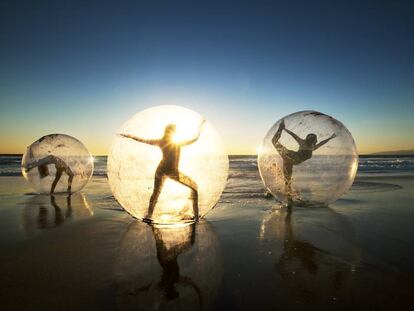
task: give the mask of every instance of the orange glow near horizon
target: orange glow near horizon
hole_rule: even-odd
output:
[[[359,154],[367,154],[388,151],[414,150],[414,146],[411,147],[401,142],[396,142],[392,144],[380,145],[375,144],[369,139],[361,139],[360,143],[356,140],[358,150]],[[15,137],[9,137],[3,138],[0,147],[0,154],[23,154],[25,151],[27,146],[40,137],[35,137],[31,138]],[[260,142],[260,139],[256,144],[250,143],[252,144],[241,145],[234,141],[229,141],[228,139],[223,141],[229,155],[255,155],[259,151],[257,146]],[[109,151],[109,147],[112,141],[113,137],[105,139],[101,139],[98,141],[88,138],[81,140],[88,148],[93,155],[107,155]]]

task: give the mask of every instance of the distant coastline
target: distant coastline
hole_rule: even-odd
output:
[[[388,151],[372,153],[371,155],[380,156],[413,156],[414,154],[414,149],[410,149],[412,150],[404,150],[392,151]]]

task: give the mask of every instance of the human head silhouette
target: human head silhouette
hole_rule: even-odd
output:
[[[40,178],[44,178],[48,176],[49,174],[48,166],[46,165],[40,165],[38,166],[38,170],[40,177]]]
[[[174,286],[175,285],[170,285],[172,286],[168,286],[165,290],[166,298],[169,300],[173,300],[178,298],[179,297],[179,293]]]
[[[311,145],[315,145],[317,142],[317,135],[312,133],[310,135],[309,133],[306,137],[306,142]]]
[[[164,137],[169,138],[171,139],[175,133],[176,131],[176,125],[174,124],[168,124],[165,128],[164,133]]]

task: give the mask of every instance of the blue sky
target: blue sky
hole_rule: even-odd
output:
[[[25,146],[45,134],[57,132],[70,134],[80,139],[97,155],[108,151],[113,135],[125,120],[142,109],[159,104],[179,104],[200,112],[215,126],[222,136],[229,153],[253,153],[272,124],[285,115],[299,110],[312,109],[332,115],[340,120],[351,130],[361,153],[385,150],[414,149],[414,5],[408,1],[291,1],[287,2],[265,1],[235,2],[159,1],[6,1],[0,0],[0,124],[1,136],[0,153],[24,151]]]

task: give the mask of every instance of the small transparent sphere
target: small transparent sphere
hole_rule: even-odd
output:
[[[228,157],[219,136],[209,122],[205,121],[201,115],[191,110],[177,106],[157,106],[137,113],[120,128],[112,145],[108,160],[108,179],[114,196],[124,209],[134,217],[149,222],[161,224],[169,224],[194,221],[203,216],[216,205],[226,184],[228,172]]]
[[[73,137],[63,134],[51,134],[42,137],[30,145],[23,156],[21,165],[22,173],[25,178],[38,193],[54,193],[67,192],[72,193],[81,190],[88,182],[93,172],[94,167],[93,158],[87,148],[78,140]]]
[[[354,181],[358,166],[358,155],[355,143],[351,134],[343,124],[332,117],[316,111],[302,111],[291,114],[276,122],[274,126],[269,130],[262,143],[258,156],[258,163],[260,174],[265,186],[279,201],[289,204],[308,206],[319,205],[327,205],[335,201],[349,189]]]

